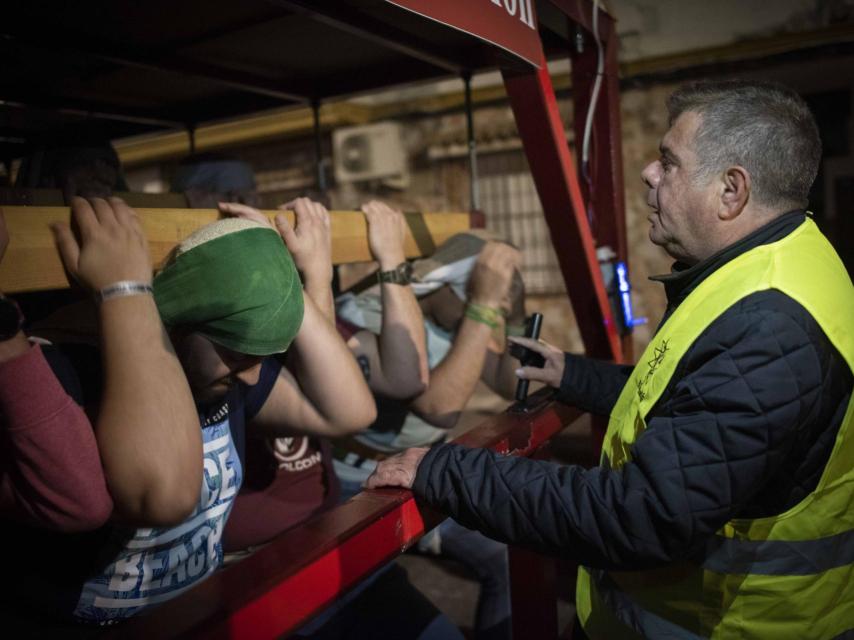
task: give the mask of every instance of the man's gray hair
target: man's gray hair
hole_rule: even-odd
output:
[[[814,118],[804,100],[792,90],[776,83],[731,80],[691,82],[679,88],[668,98],[667,105],[671,126],[683,112],[696,112],[702,117],[694,142],[699,164],[698,177],[707,177],[734,165],[740,165],[750,173],[752,184],[751,192],[757,203],[769,207],[806,207],[809,191],[816,176],[821,156],[821,143]]]

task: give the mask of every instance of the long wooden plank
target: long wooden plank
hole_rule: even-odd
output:
[[[0,206],[10,233],[10,243],[0,269],[0,291],[10,293],[64,288],[68,286],[49,226],[54,222],[70,220],[70,210],[66,207],[42,207]],[[159,266],[175,245],[195,230],[219,218],[219,212],[214,210],[168,209],[142,209],[137,209],[150,244],[152,259],[155,267]],[[466,213],[407,214],[410,229],[406,241],[406,255],[411,258],[426,254],[434,247],[453,235],[470,228],[470,215]],[[372,260],[367,238],[367,227],[364,214],[350,211],[332,211],[332,256],[334,265]],[[279,211],[264,211],[271,219]],[[293,212],[285,212],[292,224],[294,220]]]

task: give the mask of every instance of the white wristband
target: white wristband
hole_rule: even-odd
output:
[[[113,298],[130,296],[148,294],[153,294],[153,289],[150,284],[143,282],[126,280],[128,281],[119,281],[101,289],[96,295],[97,302],[101,302]]]

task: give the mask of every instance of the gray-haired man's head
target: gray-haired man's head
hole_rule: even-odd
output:
[[[671,126],[684,112],[694,112],[702,116],[695,136],[694,147],[700,162],[697,172],[697,179],[707,178],[733,165],[740,165],[750,174],[752,181],[751,192],[756,201],[766,207],[783,210],[806,206],[809,191],[816,176],[821,155],[821,144],[815,120],[804,100],[791,89],[775,83],[731,80],[694,82],[680,87],[668,98],[667,105]]]

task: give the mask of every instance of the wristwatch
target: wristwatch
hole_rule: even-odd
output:
[[[404,261],[392,270],[382,271],[377,272],[377,278],[379,283],[387,283],[405,285],[410,284],[413,270],[411,263]]]
[[[5,341],[14,337],[21,329],[23,325],[23,316],[17,304],[12,300],[0,294],[0,341]]]

